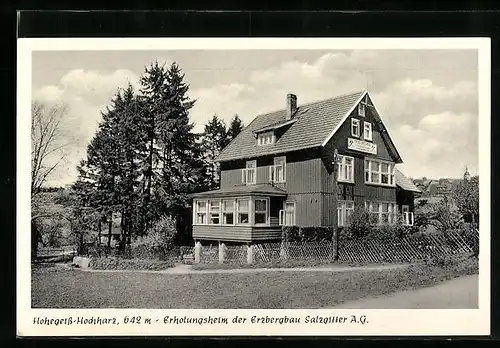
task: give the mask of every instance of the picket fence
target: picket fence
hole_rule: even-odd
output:
[[[262,264],[287,261],[322,262],[359,263],[384,263],[413,262],[436,256],[447,256],[472,255],[478,244],[478,234],[469,238],[465,238],[455,231],[444,234],[421,234],[393,240],[361,240],[351,239],[338,241],[338,255],[334,241],[312,242],[290,242],[284,243],[280,242],[255,244],[250,247],[246,245],[215,245],[201,247],[199,263],[216,263],[221,261],[221,252],[223,253],[222,262],[232,264],[242,264],[247,263]],[[195,249],[191,249],[194,255]]]

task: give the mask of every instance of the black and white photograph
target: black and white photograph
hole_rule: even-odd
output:
[[[47,43],[34,39],[19,47],[23,57],[20,79],[18,122],[29,126],[18,129],[18,164],[26,169],[18,172],[18,198],[25,208],[18,221],[18,282],[25,284],[18,297],[18,325],[38,335],[73,333],[95,335],[123,332],[129,334],[204,334],[228,332],[240,334],[335,334],[418,333],[438,334],[441,326],[445,333],[468,329],[481,333],[489,330],[489,41],[478,39],[388,39],[328,40],[300,39],[240,39],[116,40],[113,46],[100,39],[53,40]],[[396,323],[384,330],[385,315]]]

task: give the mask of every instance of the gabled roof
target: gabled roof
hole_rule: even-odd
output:
[[[401,172],[397,169],[395,169],[395,177],[396,185],[406,191],[410,191],[418,193],[422,193],[421,192],[412,181],[412,180],[407,177]]]
[[[246,127],[240,133],[216,158],[217,162],[248,158],[324,146],[341,126],[357,105],[367,93],[367,91],[361,91],[299,106],[291,122],[286,121],[286,109],[259,115]],[[284,126],[289,126],[285,133],[273,144],[262,146],[256,144],[256,133]],[[400,157],[387,130],[385,140],[390,142],[397,156]],[[380,118],[377,111],[376,115]]]
[[[197,193],[191,194],[190,197],[205,197],[234,196],[255,195],[280,196],[286,196],[287,192],[279,187],[269,184],[245,185],[237,185],[222,189],[215,190]]]
[[[216,161],[225,161],[246,158],[250,158],[265,155],[292,151],[322,146],[323,141],[327,138],[334,129],[341,124],[347,113],[349,113],[361,99],[366,92],[358,92],[299,106],[295,116],[296,120],[284,134],[273,144],[262,146],[257,146],[254,131],[260,130],[270,126],[282,123],[286,121],[286,110],[284,109],[269,113],[258,115],[250,124],[244,128],[236,138],[222,151],[216,159]]]

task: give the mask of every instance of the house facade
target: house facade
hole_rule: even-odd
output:
[[[281,239],[282,225],[313,226],[347,226],[355,206],[364,206],[378,223],[393,223],[399,213],[407,224],[413,224],[414,196],[421,191],[395,167],[402,160],[384,124],[367,91],[363,91],[313,103],[297,106],[297,97],[291,93],[287,95],[284,109],[257,116],[220,154],[216,159],[221,165],[220,189],[193,194],[193,238],[197,241],[217,241],[250,243]]]

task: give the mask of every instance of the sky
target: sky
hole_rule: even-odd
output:
[[[137,88],[139,78],[146,66],[155,61],[167,64],[177,62],[185,74],[185,80],[190,86],[188,96],[197,101],[189,114],[197,132],[202,131],[205,124],[215,113],[227,123],[237,113],[246,125],[260,113],[285,108],[286,93],[296,93],[298,105],[356,91],[368,90],[404,161],[398,168],[408,176],[415,178],[425,176],[429,178],[461,177],[466,166],[473,175],[478,174],[478,61],[477,50],[249,50],[77,51],[34,51],[32,57],[32,99],[49,105],[63,102],[69,107],[62,123],[62,139],[66,145],[64,160],[46,184],[53,186],[60,186],[72,183],[77,177],[76,165],[86,156],[86,147],[94,135],[101,119],[101,113],[118,89],[130,83]]]

